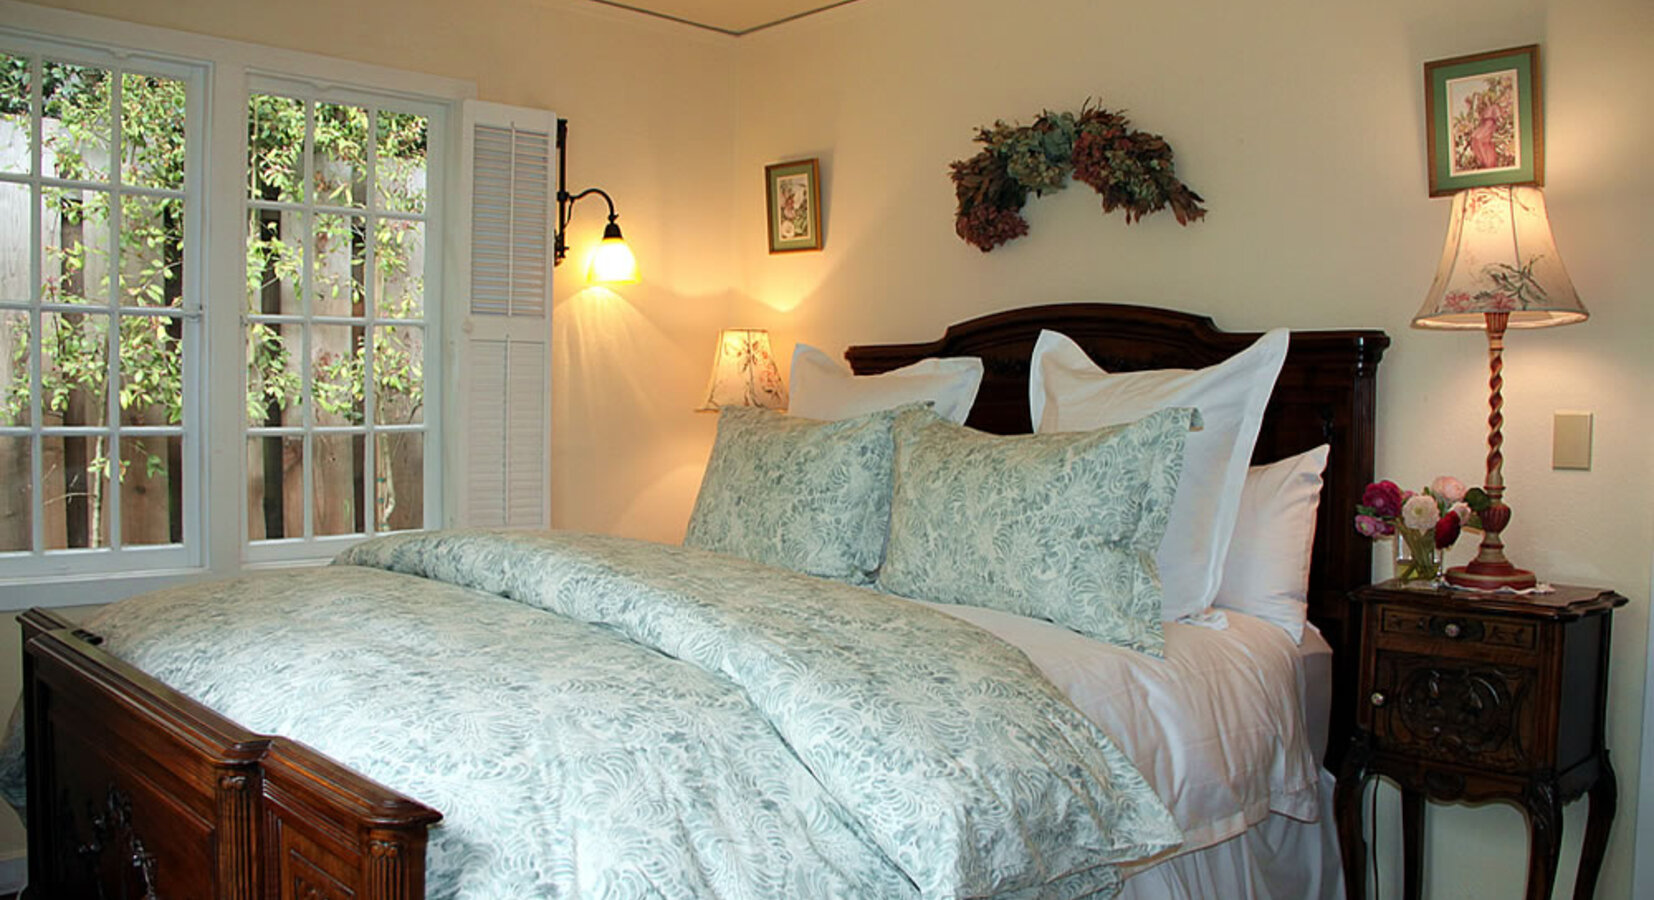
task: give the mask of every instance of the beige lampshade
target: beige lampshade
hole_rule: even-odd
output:
[[[726,406],[754,406],[772,409],[784,409],[787,403],[786,392],[773,356],[768,332],[761,329],[727,329],[720,332],[703,411],[716,410]]]
[[[1538,188],[1501,186],[1468,189],[1455,194],[1443,255],[1427,298],[1412,323],[1414,327],[1442,329],[1484,329],[1486,313],[1507,312],[1509,328],[1530,328],[1569,324],[1585,320],[1589,316],[1573,287],[1556,248],[1548,220],[1542,192]]]

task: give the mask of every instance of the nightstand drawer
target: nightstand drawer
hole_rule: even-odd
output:
[[[1525,772],[1543,766],[1545,751],[1537,745],[1535,708],[1531,695],[1538,681],[1538,671],[1525,667],[1381,650],[1375,653],[1371,681],[1365,699],[1376,749],[1403,753],[1496,771]]]
[[[1474,645],[1532,652],[1537,648],[1539,626],[1535,622],[1485,615],[1435,612],[1404,606],[1386,604],[1379,608],[1379,645],[1384,646],[1394,643],[1384,638],[1396,637],[1432,640],[1450,644]]]

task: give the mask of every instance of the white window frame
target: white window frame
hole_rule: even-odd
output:
[[[119,116],[112,119],[110,170],[106,181],[70,182],[44,174],[43,131],[35,126],[43,117],[32,120],[31,168],[27,175],[7,174],[3,182],[30,187],[32,212],[30,241],[31,333],[36,352],[31,353],[27,377],[38,384],[41,362],[42,315],[54,312],[88,312],[109,317],[104,425],[49,429],[54,434],[109,435],[109,453],[118,469],[123,435],[140,436],[176,433],[182,437],[184,519],[181,544],[125,547],[121,532],[121,496],[118,477],[108,477],[113,499],[108,544],[98,547],[43,550],[44,515],[32,518],[32,551],[0,554],[0,577],[39,580],[200,566],[204,423],[201,402],[205,260],[199,251],[205,238],[204,115],[208,68],[205,64],[81,44],[0,32],[0,50],[111,72],[111,103],[120,104],[120,74],[157,75],[186,83],[186,143],[184,243],[190,250],[183,259],[181,306],[175,311],[158,307],[150,314],[120,303],[118,278],[121,201],[124,197],[173,194],[122,184],[117,155],[123,138]],[[43,275],[39,247],[43,240],[39,210],[44,186],[85,187],[110,194],[110,237],[117,245],[106,249],[111,269],[105,295],[88,304],[51,304],[39,297]],[[118,336],[121,317],[152,314],[179,319],[182,325],[182,425],[176,429],[122,426],[116,394],[120,371]],[[44,424],[38,397],[34,395],[28,430],[31,447],[31,503],[42,512]]]
[[[308,412],[303,425],[258,431],[303,438],[308,462],[315,435],[330,433],[363,433],[366,447],[366,497],[356,497],[363,510],[365,532],[336,535],[312,535],[311,483],[315,469],[307,462],[303,473],[305,536],[252,541],[249,536],[252,511],[247,504],[247,491],[240,494],[244,502],[240,519],[246,558],[250,563],[309,561],[334,556],[339,550],[376,533],[373,441],[379,435],[399,432],[423,434],[424,528],[442,525],[442,398],[443,394],[442,325],[446,291],[443,254],[448,172],[448,109],[438,103],[349,86],[314,84],[252,70],[247,76],[247,92],[291,97],[312,104],[335,103],[419,114],[428,118],[427,191],[424,221],[426,298],[423,304],[425,395],[422,423],[417,426],[381,426],[373,421],[371,334],[381,321],[369,281],[364,322],[370,344],[363,426],[337,429],[314,425]],[[335,208],[316,203],[310,187],[303,203],[284,204],[256,203],[257,207],[281,207],[305,212],[308,221],[320,206],[323,214],[399,218],[407,217],[374,209],[370,196],[362,209]],[[309,294],[314,261],[307,243],[300,294]],[[280,320],[314,326],[313,316],[305,314],[258,317],[265,321]],[[314,409],[314,399],[308,374],[304,375],[304,407]],[[245,228],[247,213],[256,205],[244,196],[240,220]],[[367,266],[371,271],[374,248],[369,240]],[[245,438],[248,431],[244,415],[239,421]],[[308,229],[303,232],[307,242],[314,234]],[[243,328],[250,321],[243,313]]]
[[[433,142],[443,146],[441,190],[430,193],[431,220],[426,237],[427,255],[437,266],[427,274],[425,520],[433,526],[446,521],[444,500],[451,494],[443,480],[445,395],[443,308],[466,289],[455,277],[451,246],[468,236],[468,223],[447,211],[462,209],[458,169],[462,101],[476,97],[475,83],[1,0],[0,31],[9,41],[43,40],[203,70],[207,89],[201,93],[204,160],[187,177],[203,179],[203,201],[186,227],[202,228],[206,238],[193,246],[185,265],[200,267],[185,277],[203,299],[196,385],[233,383],[235,390],[196,391],[201,438],[197,459],[185,458],[194,467],[202,489],[186,512],[186,542],[192,556],[175,564],[141,571],[41,573],[20,572],[0,561],[0,610],[106,602],[161,586],[236,574],[256,567],[321,564],[358,536],[317,540],[267,555],[250,553],[246,541],[245,332],[241,314],[245,304],[246,113],[249,83],[266,76],[306,83],[319,92],[340,88],[437,106],[442,115],[431,123]]]

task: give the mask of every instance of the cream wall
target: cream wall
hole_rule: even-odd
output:
[[[1548,200],[1559,247],[1592,317],[1584,326],[1514,334],[1506,355],[1506,472],[1516,516],[1508,537],[1512,557],[1556,581],[1614,586],[1632,600],[1616,617],[1609,731],[1622,796],[1600,897],[1630,897],[1654,504],[1648,429],[1654,373],[1654,300],[1643,273],[1654,243],[1647,149],[1654,144],[1654,7],[1645,0],[1399,0],[1387,3],[1263,0],[1244,3],[952,0],[869,0],[741,40],[736,129],[734,233],[749,306],[745,319],[837,352],[851,342],[933,339],[951,321],[1032,302],[1107,300],[1167,305],[1213,316],[1222,327],[1379,327],[1394,338],[1381,370],[1379,472],[1413,486],[1443,472],[1478,479],[1485,451],[1485,337],[1408,330],[1440,255],[1450,201],[1427,197],[1421,67],[1428,60],[1535,42],[1544,45]],[[1029,203],[1030,235],[985,255],[954,237],[948,162],[973,154],[972,130],[1000,118],[1028,121],[1043,108],[1074,109],[1088,98],[1128,111],[1138,127],[1165,135],[1177,152],[1180,175],[1209,201],[1207,220],[1183,229],[1166,212],[1128,227],[1083,184]],[[1514,808],[1430,807],[1427,893],[1437,897],[1519,897],[1527,858],[1523,817]],[[826,251],[770,257],[764,244],[762,165],[801,156],[822,157]],[[1549,469],[1549,424],[1557,408],[1596,412],[1594,469],[1585,473]],[[1399,890],[1393,791],[1385,789],[1380,853],[1387,896]],[[1568,807],[1560,897],[1569,893],[1586,807]]]
[[[1654,10],[1643,0],[1308,2],[1123,3],[1099,0],[868,0],[736,41],[574,0],[367,0],[343,7],[323,0],[59,0],[61,8],[475,80],[482,100],[550,107],[571,120],[571,188],[599,185],[614,195],[646,280],[617,294],[578,288],[579,259],[561,271],[555,310],[554,517],[559,526],[674,540],[680,537],[712,437],[712,417],[693,414],[718,327],[770,327],[783,358],[797,338],[836,352],[850,342],[931,339],[949,322],[1025,303],[1091,299],[1151,303],[1211,314],[1222,327],[1384,327],[1396,340],[1382,367],[1379,470],[1408,484],[1448,471],[1473,479],[1482,466],[1485,362],[1477,336],[1411,332],[1405,326],[1429,283],[1446,224],[1447,202],[1425,196],[1420,68],[1425,60],[1531,42],[1545,45],[1549,206],[1563,255],[1594,318],[1583,326],[1514,335],[1507,356],[1507,472],[1517,516],[1509,537],[1513,557],[1556,580],[1614,585],[1633,600],[1617,617],[1610,731],[1623,797],[1601,897],[1628,897],[1654,512],[1654,478],[1648,464],[1654,306],[1636,264],[1650,257],[1652,179],[1642,149],[1654,145]],[[985,256],[953,236],[947,162],[973,153],[972,129],[999,117],[1027,120],[1042,108],[1074,108],[1089,97],[1129,112],[1139,127],[1164,134],[1177,150],[1181,176],[1208,199],[1209,218],[1185,230],[1162,214],[1128,228],[1082,185],[1030,203],[1031,235]],[[1500,807],[1431,809],[1431,895],[1480,898],[1516,894],[1525,862],[1521,814]],[[812,155],[823,159],[825,251],[769,257],[764,244],[762,165]],[[1594,470],[1553,473],[1547,463],[1550,412],[1561,408],[1597,412]],[[601,205],[587,200],[573,229],[576,256],[597,237]],[[1570,874],[1584,820],[1581,805],[1569,807],[1564,870]],[[1395,888],[1393,800],[1386,791],[1385,884]]]

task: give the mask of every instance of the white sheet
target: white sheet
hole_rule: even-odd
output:
[[[1174,853],[1181,854],[1223,843],[1276,814],[1307,823],[1320,818],[1319,757],[1305,724],[1306,667],[1300,647],[1278,626],[1230,610],[1228,628],[1220,631],[1177,623],[1166,623],[1165,660],[1107,645],[1051,624],[994,610],[943,604],[926,604],[981,626],[1023,650],[1079,709],[1103,727],[1132,760],[1167,805],[1185,834],[1185,844]],[[1327,644],[1306,635],[1305,648],[1312,656]]]
[[[1345,897],[1339,847],[1332,809],[1333,775],[1321,770],[1321,821],[1306,824],[1283,815],[1274,815],[1240,835],[1210,847],[1168,859],[1130,875],[1116,900],[1341,900]]]

